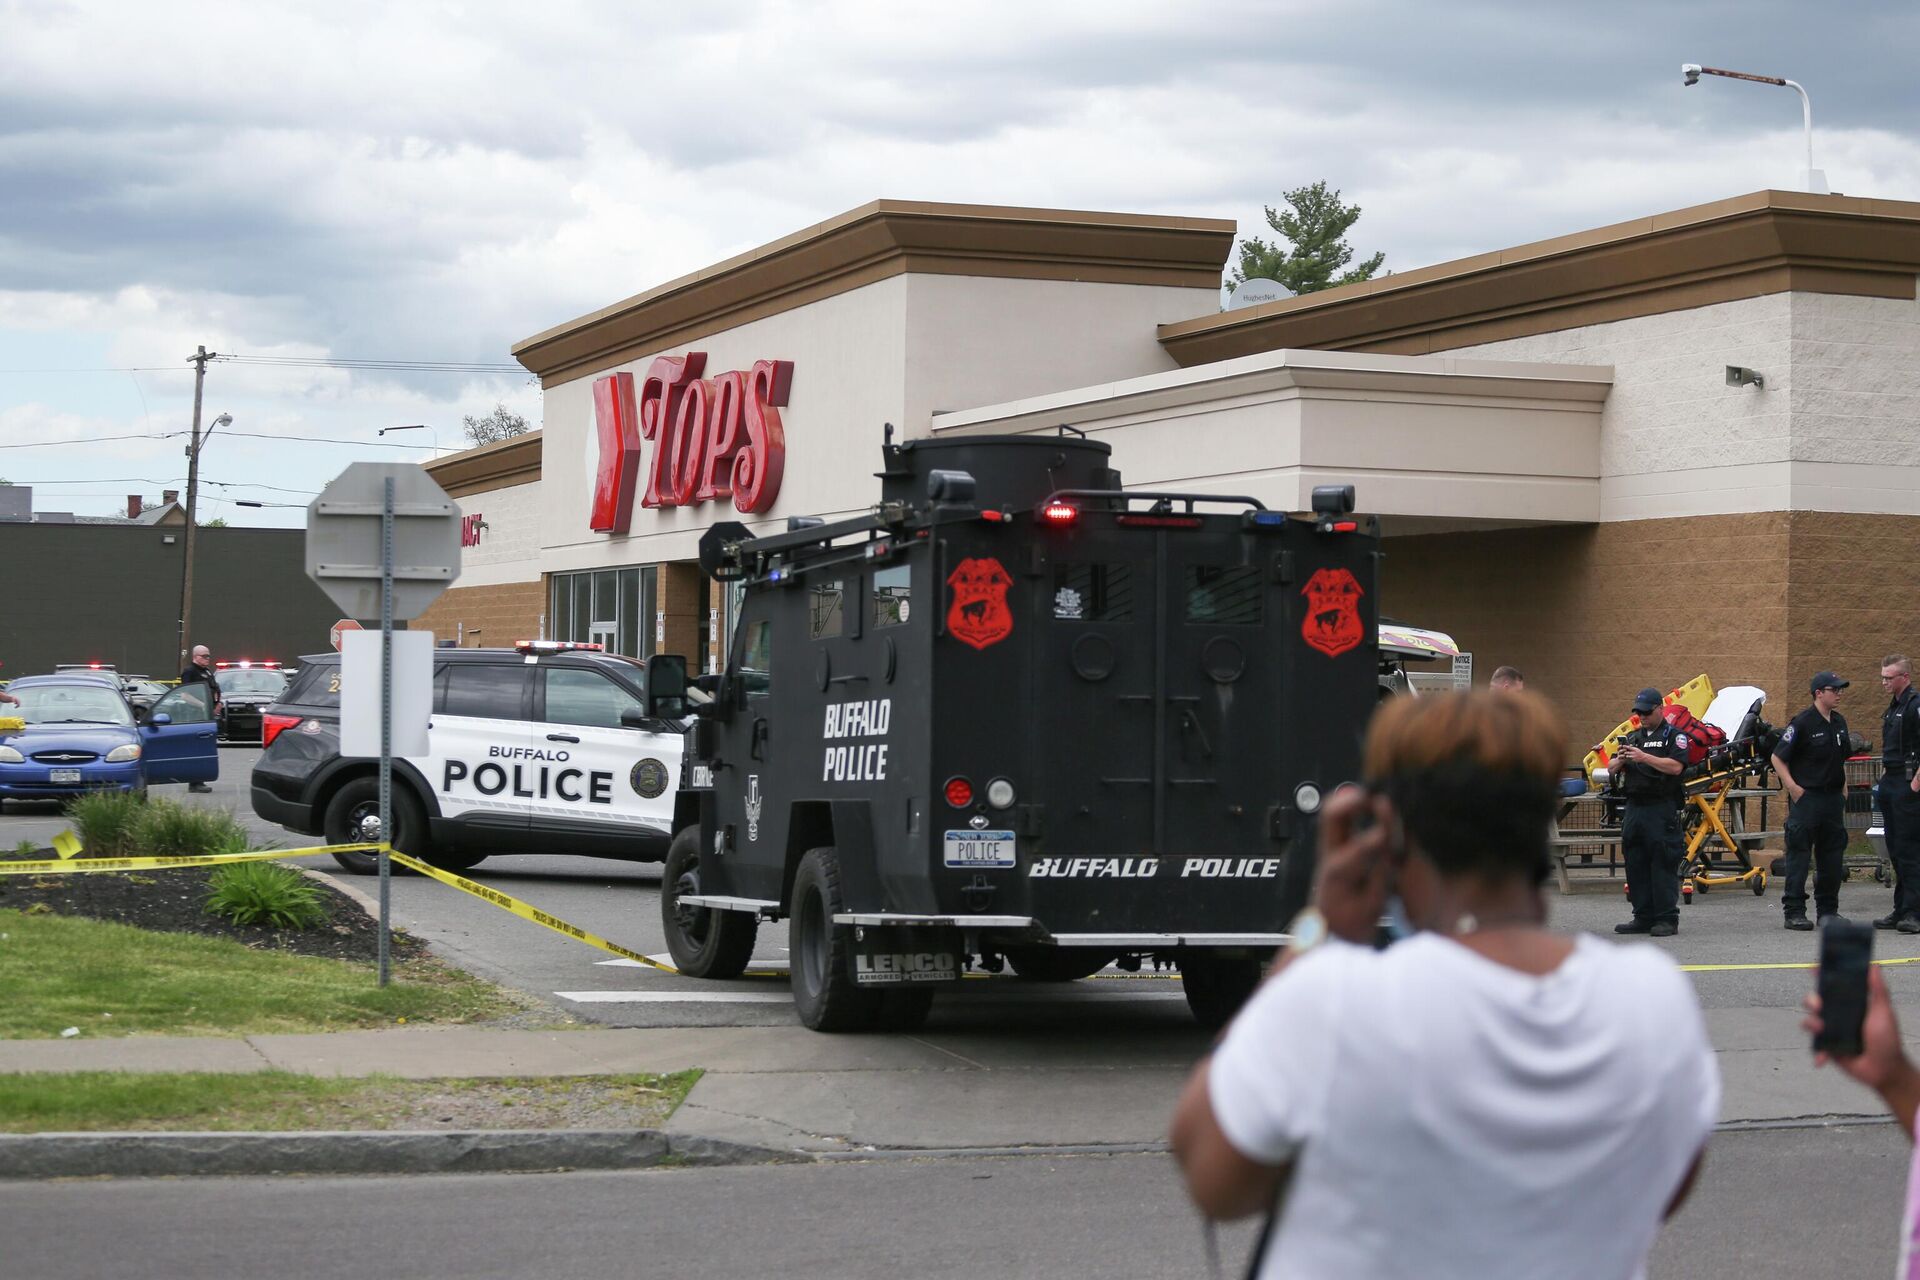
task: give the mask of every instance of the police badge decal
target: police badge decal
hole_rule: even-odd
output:
[[[638,796],[647,799],[656,799],[666,791],[668,782],[668,772],[663,762],[657,759],[647,758],[636,763],[630,772],[630,784]]]
[[[958,564],[947,580],[954,593],[947,619],[947,628],[954,637],[977,650],[982,650],[1005,639],[1013,630],[1013,618],[1005,596],[1013,580],[998,560],[991,558],[966,558]]]
[[[1364,637],[1364,630],[1358,610],[1358,603],[1363,591],[1351,570],[1322,568],[1313,574],[1302,589],[1302,594],[1308,597],[1308,608],[1302,624],[1302,635],[1308,645],[1330,657],[1336,657],[1358,646]]]

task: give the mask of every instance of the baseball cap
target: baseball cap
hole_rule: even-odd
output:
[[[1814,676],[1810,682],[1810,688],[1813,693],[1825,688],[1842,689],[1849,687],[1850,682],[1839,677],[1833,671],[1821,671]]]
[[[1659,707],[1663,703],[1662,695],[1657,688],[1647,687],[1639,691],[1634,700],[1633,709],[1636,713],[1650,711]]]

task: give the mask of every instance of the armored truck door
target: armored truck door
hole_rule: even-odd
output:
[[[1165,850],[1169,854],[1218,858],[1239,876],[1278,876],[1278,858],[1248,860],[1230,856],[1257,849],[1267,835],[1268,812],[1286,770],[1281,759],[1312,726],[1287,723],[1284,714],[1284,665],[1272,658],[1270,637],[1287,614],[1283,591],[1272,568],[1279,539],[1196,537],[1167,532],[1163,565],[1165,625],[1163,742]]]
[[[1035,667],[1034,703],[1041,721],[1033,759],[1045,776],[1045,853],[1052,856],[1154,854],[1155,777],[1156,583],[1152,535],[1077,530],[1053,541],[1041,566],[1036,632],[1041,652]]]

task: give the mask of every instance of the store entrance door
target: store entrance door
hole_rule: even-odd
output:
[[[610,653],[618,651],[617,624],[613,622],[595,622],[590,624],[588,638],[589,642],[601,645],[605,651]]]

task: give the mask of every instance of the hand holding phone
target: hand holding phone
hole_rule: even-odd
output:
[[[1359,944],[1371,944],[1394,882],[1403,843],[1399,818],[1388,799],[1352,785],[1338,789],[1330,796],[1320,816],[1318,861],[1313,899],[1335,937]]]
[[[1817,989],[1819,1001],[1818,1026],[1813,1035],[1813,1050],[1838,1058],[1860,1057],[1864,1048],[1864,1030],[1869,1001],[1869,981],[1873,944],[1873,930],[1867,925],[1831,919],[1822,927]]]

